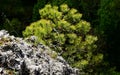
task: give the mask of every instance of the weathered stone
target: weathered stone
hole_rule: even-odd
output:
[[[13,74],[22,75],[78,75],[78,69],[70,67],[68,63],[60,56],[56,56],[56,58],[52,58],[51,55],[52,54],[56,53],[55,52],[49,49],[50,48],[42,44],[40,44],[36,46],[33,44],[36,39],[36,37],[32,36],[32,37],[25,40],[24,40],[21,38],[16,37],[12,36],[8,36],[10,35],[5,30],[1,30],[0,33],[0,75],[10,75],[8,74],[15,75]],[[31,42],[32,43],[27,43],[26,40]]]

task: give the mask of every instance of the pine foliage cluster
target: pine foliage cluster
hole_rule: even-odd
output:
[[[96,44],[95,44],[98,39],[97,40],[97,36],[92,35],[90,32],[91,28],[90,23],[86,21],[81,19],[82,18],[82,14],[77,11],[77,10],[73,8],[69,8],[66,4],[63,4],[59,7],[55,6],[47,5],[42,9],[39,10],[40,18],[41,19],[37,21],[32,23],[27,27],[25,31],[23,31],[23,36],[25,37],[29,37],[33,35],[38,37],[38,41],[37,39],[36,43],[42,43],[48,46],[53,50],[54,50],[64,57],[67,61],[70,64],[74,67],[75,67],[79,68],[81,72],[85,72],[86,74],[94,72],[94,67],[98,65],[102,61],[103,55],[96,50],[97,46]]]

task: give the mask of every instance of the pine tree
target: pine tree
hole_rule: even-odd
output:
[[[37,21],[30,24],[23,33],[24,37],[28,37],[34,35],[38,37],[37,43],[38,42],[39,44],[39,42],[44,44],[48,46],[53,50],[54,50],[64,57],[67,61],[70,64],[74,67],[75,67],[79,68],[81,73],[83,72],[84,73],[87,75],[87,74],[94,73],[94,68],[102,61],[103,55],[96,50],[97,47],[95,43],[97,40],[97,36],[90,34],[91,26],[90,28],[90,23],[86,21],[81,19],[82,18],[82,14],[77,11],[77,10],[73,8],[69,8],[66,4],[62,4],[60,7],[48,5],[46,5],[43,9],[39,10],[40,16],[41,19]]]

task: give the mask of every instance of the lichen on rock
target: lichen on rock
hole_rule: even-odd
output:
[[[23,38],[16,37],[12,36],[10,36],[8,32],[4,30],[1,30],[0,33],[0,75],[77,75],[79,74],[79,70],[75,68],[70,67],[68,63],[60,56],[52,54],[56,53],[48,47],[42,44],[35,45],[31,43],[27,43],[25,39],[24,41]],[[32,36],[32,37],[27,39],[27,41],[32,41],[33,43],[36,38]],[[56,56],[56,58],[54,58],[54,57]]]

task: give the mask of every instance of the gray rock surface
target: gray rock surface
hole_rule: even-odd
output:
[[[60,56],[56,55],[56,52],[55,52],[51,50],[46,46],[42,44],[39,44],[36,46],[33,44],[36,39],[35,35],[30,38],[25,39],[27,40],[23,40],[22,38],[11,36],[5,30],[1,30],[0,33],[0,75],[78,75],[79,70],[75,68],[70,67],[64,59]],[[28,41],[30,42],[32,43],[28,43]]]

